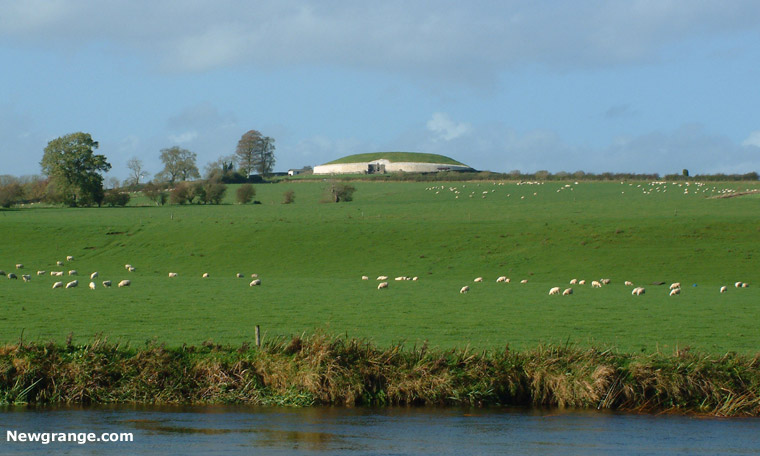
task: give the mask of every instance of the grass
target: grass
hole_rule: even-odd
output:
[[[391,162],[406,162],[433,163],[457,165],[465,166],[464,164],[448,157],[436,154],[408,152],[376,152],[374,153],[367,153],[350,155],[327,163],[325,164],[334,164],[357,163],[367,162],[381,159],[385,159]]]
[[[759,318],[757,195],[711,200],[726,188],[741,190],[759,188],[757,184],[736,183],[698,186],[679,184],[554,182],[545,184],[356,182],[355,201],[344,204],[320,204],[326,182],[290,182],[256,185],[258,205],[233,205],[235,186],[229,187],[226,204],[218,206],[138,206],[150,202],[136,197],[129,208],[41,208],[1,211],[0,268],[8,272],[19,262],[34,276],[29,284],[0,277],[0,341],[51,341],[63,342],[71,332],[75,343],[85,343],[100,334],[120,343],[139,344],[155,338],[173,348],[210,340],[229,345],[252,340],[254,324],[262,327],[265,340],[319,330],[361,338],[381,346],[425,344],[445,350],[458,347],[532,349],[542,344],[611,347],[626,353],[669,352],[686,346],[711,354],[758,352],[760,338],[754,324]],[[548,296],[548,290],[576,278],[589,280],[610,277],[613,283],[600,289],[575,286],[571,297]],[[64,270],[79,269],[79,288],[51,290],[54,277],[33,275],[36,270]],[[91,271],[98,271],[102,280],[132,279],[132,287],[90,290],[86,286]],[[361,275],[419,276],[419,282],[391,282],[388,290],[376,290],[377,281],[360,281]],[[666,287],[650,283],[682,281],[682,295],[668,298]],[[236,272],[260,274],[262,287],[248,287],[249,279],[235,279]],[[625,279],[648,288],[645,296],[632,297]],[[719,286],[748,281],[752,286],[719,294]],[[284,191],[294,190],[295,204],[281,204]],[[54,264],[72,254],[76,259],[61,269]],[[494,283],[503,274],[513,279],[509,285]],[[123,264],[132,263],[138,270],[130,275]],[[457,293],[463,285],[471,285],[467,295]],[[178,279],[168,279],[169,271],[179,273]],[[480,275],[486,279],[480,285],[472,282]]]

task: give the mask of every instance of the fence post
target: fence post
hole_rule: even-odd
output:
[[[259,325],[255,325],[255,340],[256,346],[260,348],[261,344],[260,333],[260,327]]]

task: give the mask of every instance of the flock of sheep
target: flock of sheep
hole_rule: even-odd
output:
[[[64,281],[57,281],[53,283],[52,289],[61,288],[67,289],[74,288],[79,286],[79,280],[75,279],[64,283]],[[66,275],[71,277],[80,275],[76,269],[71,269],[67,271],[62,270],[49,272],[50,276],[55,277],[62,277]],[[95,271],[90,274],[90,281],[88,285],[91,290],[95,290],[97,286],[94,280],[99,277],[99,272]],[[248,284],[252,287],[261,285],[261,280],[256,273],[250,275],[253,280]],[[8,279],[18,279],[18,274],[11,272],[7,273],[3,270],[0,270],[0,276],[7,276]],[[131,280],[125,279],[119,281],[117,285],[119,288],[126,287],[131,285]],[[29,274],[22,274],[21,277],[24,282],[30,282],[33,277]],[[101,282],[103,287],[108,288],[112,286],[112,280],[105,280]],[[124,267],[129,272],[135,272],[136,268],[130,264],[125,264]],[[45,270],[37,270],[36,276],[43,276],[49,273]],[[15,266],[16,270],[20,270],[24,269],[24,264],[18,262]],[[174,272],[169,272],[167,277],[172,278],[178,277],[178,273]],[[74,257],[70,255],[66,257],[66,262],[74,262]],[[56,262],[56,266],[64,266],[64,262],[60,260]],[[202,274],[201,278],[209,278],[210,274],[206,272]],[[237,273],[236,277],[241,278],[246,277],[241,273]]]
[[[568,296],[573,294],[573,288],[569,287],[564,289],[558,286],[549,289],[549,295],[557,295]],[[681,282],[673,282],[669,288],[669,296],[681,295]],[[377,290],[389,288],[388,276],[382,275],[377,277],[378,285]],[[611,283],[611,279],[603,278],[603,279],[591,281],[591,288],[600,288]],[[635,296],[640,296],[646,293],[645,287],[633,287],[631,294]],[[578,285],[582,286],[586,284],[586,280],[573,278],[569,282],[570,285]],[[511,283],[511,279],[505,276],[500,276],[496,279],[496,283]],[[738,281],[734,283],[734,287],[739,288],[749,288],[749,283]],[[410,280],[417,281],[419,277],[411,277],[402,276],[394,278],[397,281]],[[460,293],[463,294],[470,292],[470,286],[467,285],[460,288]],[[475,283],[483,283],[483,277],[477,277],[472,281]],[[720,286],[719,292],[724,293],[728,290],[728,286]],[[628,287],[632,287],[635,285],[630,281],[625,281],[624,285]],[[528,279],[522,279],[519,283],[524,284],[528,283]],[[368,276],[364,275],[361,280],[369,280]],[[661,283],[654,285],[661,285]]]

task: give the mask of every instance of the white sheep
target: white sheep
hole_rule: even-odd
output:
[[[126,287],[131,285],[131,281],[126,279],[125,280],[121,280],[118,284],[118,287]]]
[[[24,267],[24,265],[19,263],[20,264],[16,264],[15,267],[17,269],[23,269]]]
[[[2,276],[6,275],[6,272],[2,270],[0,270],[0,276]]]
[[[560,287],[554,287],[550,289],[549,294],[550,295],[559,295],[561,290],[560,291]]]
[[[258,278],[258,274],[254,273],[252,275],[251,273],[251,278]]]
[[[578,285],[584,285],[586,284],[586,280],[584,279],[578,281]]]
[[[470,286],[465,286],[460,289],[460,293],[462,293],[463,294],[468,292],[470,288],[468,287]]]
[[[70,276],[78,275],[78,274],[77,270],[69,270],[68,273],[69,277]]]
[[[62,288],[64,284],[63,283],[63,282],[58,281],[60,282],[55,282],[52,287],[53,289],[58,288]]]
[[[89,288],[92,290],[95,290],[96,289],[96,285],[95,283],[91,281],[89,284]]]
[[[569,284],[573,285],[577,284],[578,280],[574,278],[570,280]]]
[[[601,284],[606,285],[610,284],[611,280],[607,278],[600,280]]]
[[[630,281],[625,281],[624,284],[626,286],[633,286],[633,283]]]
[[[721,286],[720,289],[720,293],[724,293],[727,292],[727,286]]]
[[[202,278],[207,278],[211,277],[209,275],[209,273],[205,272],[207,273],[203,273],[202,275]]]
[[[73,261],[74,259],[74,257],[69,255],[69,256],[66,257],[66,261]]]
[[[22,275],[22,280],[25,282],[29,282],[31,280],[31,276],[27,274],[23,274],[25,275]]]
[[[7,276],[8,279],[17,279],[18,277],[17,278],[16,274],[12,273],[8,273]]]
[[[742,282],[738,281],[740,282],[737,282],[733,285],[737,288],[741,288],[742,286]]]
[[[63,276],[63,271],[51,271],[50,274],[52,276]]]
[[[175,272],[169,272],[168,275],[169,278],[175,278],[179,275]]]
[[[38,270],[37,273],[38,276],[45,275],[47,271],[43,270]]]
[[[674,296],[680,294],[681,289],[679,288],[675,288],[670,290],[669,296]]]
[[[563,296],[567,296],[573,294],[573,289],[571,288],[566,288],[562,293]]]
[[[591,284],[593,288],[601,288],[602,286],[602,285],[599,281],[594,280]]]
[[[416,276],[415,276],[410,280],[414,281],[418,281],[419,278]]]
[[[681,283],[679,282],[675,282],[677,283],[672,283],[669,288],[672,290],[677,288],[681,288]]]
[[[103,287],[107,288],[111,287],[112,283],[110,280],[107,280],[102,282]]]
[[[748,288],[749,286],[749,284],[744,282],[743,282],[741,286],[743,288]]]
[[[92,273],[91,272],[90,279],[92,280],[98,277],[99,275],[97,271]]]
[[[251,281],[249,285],[250,286],[257,286],[261,285],[261,281],[260,279],[256,279],[252,281]]]
[[[57,262],[56,260],[56,265],[58,266],[62,266],[64,265],[63,261],[58,260]]]
[[[136,270],[136,268],[132,266],[131,265],[128,269],[129,272],[135,272]]]
[[[126,270],[130,270],[133,266],[130,264],[125,264],[125,268]]]
[[[65,287],[66,289],[71,288],[77,287],[78,285],[78,280],[74,280],[67,283]]]
[[[369,280],[369,277],[365,275],[360,279],[365,280]]]
[[[388,288],[388,282],[383,282],[379,283],[377,288],[379,289]]]
[[[242,273],[236,273],[236,277],[239,278],[244,278],[244,274]]]
[[[388,276],[382,275],[380,276],[378,276],[376,280],[380,281],[384,281],[388,279]]]
[[[478,283],[483,281],[483,278],[482,277],[478,277],[474,279],[474,282]]]
[[[505,282],[507,278],[505,277],[507,276],[501,276],[497,278],[496,282],[498,283]]]
[[[642,287],[637,287],[632,290],[632,295],[641,296],[639,295],[645,294],[645,289]]]
[[[400,276],[393,279],[396,281],[402,281],[407,280],[405,276]]]
[[[528,282],[528,280],[526,279],[524,279],[519,282],[522,284],[527,284]]]

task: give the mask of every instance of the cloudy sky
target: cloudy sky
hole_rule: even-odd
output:
[[[760,171],[760,2],[753,0],[594,0],[410,1],[188,0],[184,1],[0,0],[0,174],[37,174],[44,147],[53,138],[76,131],[90,132],[114,167],[109,176],[127,177],[126,160],[138,156],[152,174],[160,171],[159,149],[178,145],[197,153],[199,167],[233,152],[239,138],[253,128],[276,139],[276,170],[319,164],[347,154],[392,150],[445,154],[479,169],[502,171],[680,172],[684,167],[695,173]]]

